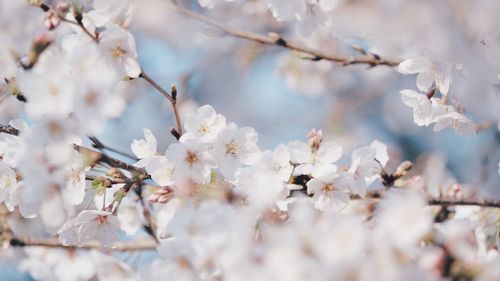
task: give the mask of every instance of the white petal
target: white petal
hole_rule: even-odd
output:
[[[311,148],[306,143],[298,141],[293,141],[288,144],[287,147],[290,152],[291,156],[291,161],[295,163],[303,163],[307,162],[311,160]]]
[[[425,57],[421,57],[419,58],[413,59],[409,59],[405,60],[399,64],[398,69],[399,72],[406,75],[408,74],[412,74],[426,72],[431,69],[431,63],[429,59]]]
[[[435,76],[434,77],[434,72],[430,71],[426,71],[426,72],[419,73],[417,76],[416,84],[418,89],[421,91],[425,92],[429,90],[432,86],[434,82]]]
[[[323,163],[331,163],[335,162],[340,159],[340,158],[342,154],[342,147],[332,142],[325,142],[321,144],[319,149],[317,153],[317,160]]]

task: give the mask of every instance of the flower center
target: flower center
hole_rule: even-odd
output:
[[[196,153],[192,151],[188,150],[190,151],[187,151],[185,159],[185,162],[191,167],[198,162],[198,157]]]
[[[207,134],[209,130],[207,126],[206,125],[202,125],[199,129],[200,130],[198,130],[201,135],[203,135]]]
[[[3,175],[0,179],[0,188],[9,188],[12,184],[10,177],[6,176],[8,175]]]
[[[226,144],[226,155],[229,154],[235,158],[237,158],[237,154],[239,153],[240,148],[238,144],[233,141],[229,142],[231,143]]]
[[[326,184],[325,184],[322,189],[323,192],[327,193],[331,193],[334,189],[334,185],[330,183]]]
[[[94,105],[96,104],[98,99],[98,95],[97,92],[93,91],[90,91],[86,93],[84,100],[87,105]]]
[[[48,89],[50,95],[54,96],[54,97],[59,95],[59,91],[58,87],[52,84],[49,84]]]
[[[101,225],[105,223],[107,218],[106,216],[102,215],[98,215],[96,218],[97,225]]]
[[[119,46],[113,49],[112,50],[112,57],[116,59],[123,57],[126,52],[126,51]]]

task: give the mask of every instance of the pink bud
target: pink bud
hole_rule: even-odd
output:
[[[60,18],[59,17],[53,10],[48,10],[50,11],[46,12],[43,22],[45,26],[48,30],[51,30],[58,26],[60,22]]]

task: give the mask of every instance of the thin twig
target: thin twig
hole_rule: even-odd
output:
[[[99,41],[96,35],[94,35],[88,30],[87,30],[83,24],[69,20],[65,18],[62,16],[59,17],[62,22],[65,22],[80,27],[80,29],[90,37],[94,42],[98,43]]]
[[[254,33],[241,30],[209,17],[175,5],[165,4],[168,8],[186,16],[193,18],[220,29],[229,35],[239,38],[256,42],[261,44],[277,46],[304,53],[312,56],[312,60],[325,60],[337,62],[343,65],[366,64],[372,67],[382,65],[393,67],[398,65],[402,61],[398,59],[391,59],[383,58],[377,55],[369,53],[365,55],[356,57],[343,55],[325,53],[325,52],[307,47],[295,42],[285,40],[280,36],[275,37],[271,36]]]
[[[89,136],[89,139],[93,142],[92,146],[97,149],[101,151],[106,150],[113,152],[117,154],[131,159],[131,160],[138,161],[139,161],[139,158],[138,158],[133,155],[129,153],[109,146],[100,141],[97,137],[93,136]]]
[[[176,129],[180,136],[181,135],[183,134],[182,125],[177,105],[177,99],[176,95],[175,97],[169,93],[160,85],[146,73],[142,69],[140,76],[138,76],[146,81],[157,90],[166,97],[169,101],[171,103],[174,114],[176,125]]]

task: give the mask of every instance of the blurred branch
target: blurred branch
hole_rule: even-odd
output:
[[[188,17],[193,18],[220,29],[229,35],[239,38],[256,42],[261,44],[277,46],[311,55],[313,60],[325,60],[337,62],[343,65],[366,64],[372,67],[383,65],[389,66],[391,67],[399,65],[400,60],[396,59],[385,59],[375,54],[367,53],[364,55],[357,57],[351,56],[330,54],[301,45],[297,43],[285,40],[280,36],[271,36],[254,33],[241,30],[206,16],[178,6],[166,4],[168,8]]]
[[[150,176],[145,169],[139,168],[127,163],[109,156],[104,153],[96,151],[92,149],[84,147],[79,145],[73,144],[74,149],[79,152],[84,154],[93,160],[93,162],[102,162],[106,163],[112,167],[121,169],[126,170],[137,173],[139,176],[141,181],[150,178]],[[17,129],[11,126],[7,125],[0,125],[0,133],[5,133],[18,136],[21,132]]]
[[[431,205],[435,205],[452,206],[456,205],[469,206],[479,206],[483,207],[500,208],[500,200],[488,199],[465,199],[443,198],[437,198],[435,199],[428,199],[428,204]]]
[[[16,247],[28,247],[33,246],[53,248],[78,249],[92,249],[104,251],[113,251],[117,252],[134,251],[142,251],[155,250],[157,245],[155,241],[151,239],[144,240],[140,240],[129,242],[122,242],[113,244],[111,247],[104,247],[97,243],[86,243],[80,246],[72,246],[64,245],[56,239],[46,239],[24,238],[10,238],[10,245]]]

